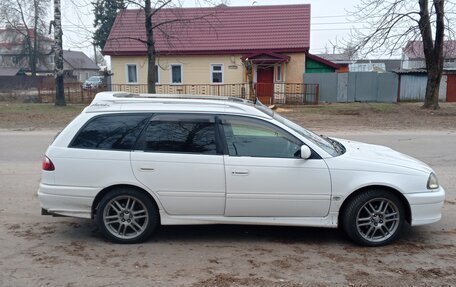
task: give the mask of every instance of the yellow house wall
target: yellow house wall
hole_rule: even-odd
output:
[[[159,66],[159,84],[170,84],[171,77],[170,64],[182,64],[183,74],[183,84],[211,84],[211,64],[223,64],[224,76],[224,84],[236,84],[246,82],[245,72],[240,59],[243,55],[231,55],[201,56],[194,55],[190,56],[161,56],[156,59]],[[147,84],[147,56],[111,56],[111,63],[113,75],[112,80],[112,84],[127,84],[126,69],[126,64],[136,64],[138,71],[138,84]],[[288,55],[291,59],[285,66],[285,83],[301,83],[303,74],[305,70],[305,53],[293,53]],[[238,69],[233,69],[234,65]]]
[[[159,66],[159,84],[171,84],[171,64],[182,64],[183,84],[211,84],[211,64],[223,64],[223,83],[228,84],[243,83],[243,67],[240,59],[241,55],[223,55],[219,56],[182,56],[178,57],[174,56],[162,56],[156,59]],[[147,84],[147,57],[117,56],[111,56],[113,79],[112,84],[127,84],[126,73],[126,64],[137,64],[138,70],[138,84]]]
[[[294,53],[292,54],[288,54],[289,57],[290,55],[290,61],[286,64],[285,71],[285,82],[288,83],[302,83],[303,81],[303,74],[305,71],[305,54],[303,53]]]

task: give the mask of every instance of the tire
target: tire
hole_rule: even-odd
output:
[[[346,234],[355,242],[363,246],[381,246],[389,244],[398,238],[403,226],[405,218],[405,211],[403,203],[396,195],[391,192],[383,190],[369,190],[359,194],[352,198],[343,211],[342,222],[342,227]]]
[[[98,206],[96,216],[96,222],[102,234],[109,240],[116,243],[128,244],[139,243],[147,240],[156,228],[159,223],[159,214],[156,206],[147,195],[142,192],[130,187],[116,188],[107,193],[101,200]]]

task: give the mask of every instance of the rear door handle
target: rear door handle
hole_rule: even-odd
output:
[[[155,171],[155,169],[151,167],[140,167],[140,170],[143,171]]]
[[[237,175],[244,176],[249,175],[249,171],[247,170],[232,170],[232,175]]]

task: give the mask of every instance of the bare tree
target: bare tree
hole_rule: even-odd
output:
[[[64,83],[63,50],[62,36],[63,34],[62,30],[61,15],[61,0],[54,0],[54,20],[50,22],[54,29],[54,39],[55,43],[54,45],[55,57],[54,64],[55,62],[54,74],[56,89],[55,106],[66,106],[66,102],[64,94]]]
[[[256,97],[255,92],[253,80],[253,75],[254,73],[253,68],[253,64],[252,60],[242,57],[244,58],[241,58],[243,66],[245,67],[247,79],[248,80],[249,92],[248,98],[254,99]]]
[[[438,96],[440,82],[443,70],[444,54],[444,40],[454,35],[450,21],[450,17],[451,13],[445,13],[445,7],[449,5],[453,6],[450,0],[393,0],[389,1],[375,0],[362,0],[353,13],[356,22],[367,23],[368,32],[364,33],[357,31],[353,38],[357,44],[356,50],[363,50],[364,54],[386,51],[393,54],[403,47],[410,41],[421,40],[423,45],[426,67],[428,77],[426,89],[425,100],[423,108],[432,109],[439,109]]]
[[[0,22],[1,20],[23,38],[24,49],[27,55],[29,67],[33,76],[35,76],[37,71],[37,67],[40,51],[40,35],[44,34],[46,16],[48,11],[48,0],[34,0],[30,1],[26,0],[2,0],[0,3]]]
[[[214,16],[219,12],[219,9],[215,9],[211,12],[189,17],[185,17],[181,12],[182,5],[181,1],[177,0],[126,0],[130,8],[132,5],[139,7],[144,12],[146,33],[146,38],[122,37],[124,39],[128,39],[138,41],[146,45],[147,49],[148,65],[148,73],[147,77],[148,93],[156,93],[156,72],[157,52],[155,47],[154,34],[159,32],[166,39],[170,40],[174,37],[173,34],[178,30],[185,30],[191,22],[204,21],[210,26]],[[158,19],[157,14],[165,8],[171,8],[168,16],[162,19]],[[216,2],[209,0],[200,0],[196,3],[203,3],[207,5],[215,6]],[[121,38],[110,38],[111,42]],[[172,26],[178,23],[180,27]],[[222,9],[223,5],[218,6]]]

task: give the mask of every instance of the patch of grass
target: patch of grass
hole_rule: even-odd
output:
[[[397,111],[397,104],[391,103],[361,103],[358,102],[354,103],[336,103],[316,105],[302,106],[297,108],[291,106],[281,107],[277,111],[285,113],[290,112],[296,113],[315,114],[345,115],[359,115],[366,112],[373,111],[371,112],[389,113]]]
[[[52,104],[13,103],[0,103],[0,128],[5,129],[25,129],[48,128],[62,128],[81,112],[85,106],[83,105],[68,105],[64,107],[56,107]]]
[[[11,114],[14,113],[29,114],[33,114],[40,113],[38,114],[47,113],[74,113],[76,114],[81,112],[86,105],[75,105],[71,104],[64,107],[57,107],[53,104],[45,104],[23,103],[0,103],[0,113],[7,113]]]

